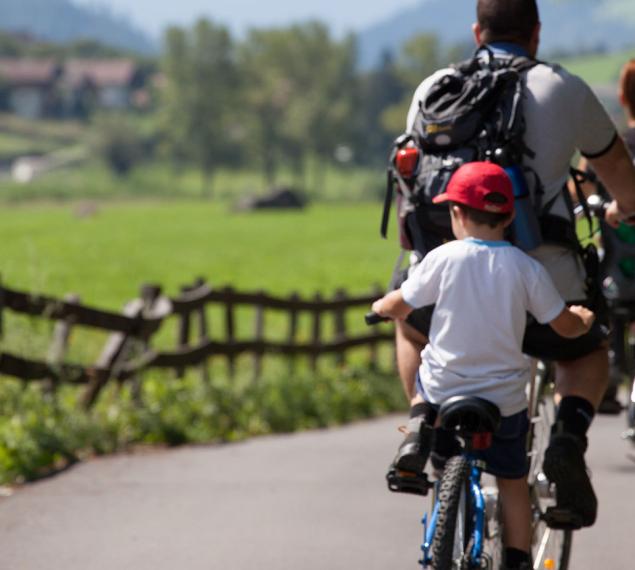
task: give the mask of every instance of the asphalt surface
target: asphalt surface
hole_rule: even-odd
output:
[[[425,499],[391,494],[384,488],[384,471],[402,437],[396,430],[403,418],[394,416],[341,428],[286,436],[260,438],[237,444],[160,450],[91,460],[53,478],[23,487],[7,497],[0,497],[0,570],[109,570],[116,569],[155,570],[389,570],[416,569],[421,530],[420,515]],[[593,425],[589,461],[601,504],[598,522],[594,528],[575,533],[572,570],[619,570],[633,568],[635,516],[635,448],[619,439],[625,419],[603,416]]]

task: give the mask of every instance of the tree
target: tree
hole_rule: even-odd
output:
[[[95,154],[105,162],[117,176],[126,176],[135,165],[144,157],[144,142],[137,130],[127,117],[120,115],[104,115],[97,117],[91,130],[89,142]]]
[[[248,115],[250,138],[253,153],[261,163],[267,184],[274,184],[280,163],[284,161],[289,164],[299,180],[304,178],[306,158],[310,154],[322,161],[332,156],[337,143],[348,137],[352,109],[354,76],[352,39],[346,39],[340,43],[332,41],[324,24],[310,23],[272,30],[253,30],[241,49],[241,68],[245,77],[244,101]]]
[[[210,193],[213,176],[218,166],[230,160],[234,149],[234,125],[238,80],[233,41],[226,28],[201,18],[190,31],[175,27],[170,28],[165,35],[165,54],[162,62],[166,80],[162,107],[168,153],[176,161],[188,161],[198,166],[203,174],[203,193]]]
[[[389,52],[385,52],[378,68],[361,76],[359,80],[359,100],[355,117],[356,137],[355,145],[359,160],[364,163],[385,163],[391,143],[395,136],[394,129],[386,128],[384,121],[384,111],[388,108],[393,108],[411,94],[406,87],[393,57]],[[394,125],[401,125],[402,130],[405,125],[405,116],[399,110],[400,116],[395,120]]]
[[[462,43],[447,47],[441,45],[436,35],[424,33],[414,36],[404,44],[396,63],[397,68],[396,72],[404,88],[404,94],[401,100],[394,102],[383,109],[380,121],[383,129],[393,137],[397,136],[404,131],[406,117],[414,91],[421,81],[437,70],[446,66],[453,62],[459,61],[469,56],[473,49]]]

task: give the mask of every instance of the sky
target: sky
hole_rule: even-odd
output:
[[[408,6],[418,3],[422,0],[332,0],[74,0],[76,4],[93,5],[105,5],[113,9],[115,13],[128,16],[136,26],[156,37],[160,35],[162,29],[169,24],[189,24],[199,16],[204,15],[227,26],[233,31],[240,34],[251,27],[267,27],[292,23],[316,18],[327,23],[335,34],[339,35],[350,30],[360,30],[379,21]]]

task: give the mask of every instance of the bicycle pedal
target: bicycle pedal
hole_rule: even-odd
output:
[[[582,520],[581,516],[575,513],[570,510],[556,507],[549,507],[541,517],[550,528],[557,530],[579,530],[582,526]]]
[[[386,476],[389,490],[395,492],[414,494],[422,496],[426,496],[429,489],[434,486],[428,479],[427,474],[423,473],[412,473],[391,468]]]

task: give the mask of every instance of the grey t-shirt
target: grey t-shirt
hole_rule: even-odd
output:
[[[567,179],[571,160],[577,150],[587,157],[599,156],[609,149],[617,135],[615,126],[605,110],[589,86],[580,78],[568,72],[560,66],[540,63],[523,73],[526,83],[524,109],[526,124],[525,143],[536,155],[534,159],[526,158],[526,165],[534,169],[538,175],[544,187],[543,205],[559,196],[550,213],[568,217],[566,204],[560,195]],[[437,72],[422,82],[415,92],[407,119],[407,131],[411,131],[419,108],[419,103],[425,96],[431,84],[441,76],[453,71],[448,68]],[[527,181],[532,188],[532,179]]]
[[[554,200],[550,213],[566,218],[570,215],[562,191],[568,177],[571,160],[577,150],[588,157],[600,156],[611,147],[617,134],[614,124],[589,86],[580,78],[568,72],[559,65],[539,63],[524,73],[526,83],[524,109],[526,122],[525,143],[536,154],[534,159],[526,158],[526,165],[534,169],[542,182],[544,193],[542,200],[544,205]],[[546,267],[560,294],[568,301],[582,301],[585,297],[585,273],[579,259],[568,249],[554,244],[545,244],[529,253]],[[423,81],[416,90],[407,118],[407,132],[412,130],[420,102],[425,96],[431,85],[444,74],[453,73],[451,68],[438,71]],[[533,191],[534,186],[530,177],[528,184]]]

